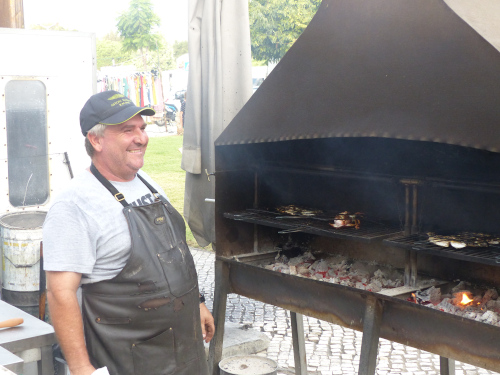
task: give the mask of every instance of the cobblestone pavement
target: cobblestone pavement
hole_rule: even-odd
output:
[[[326,375],[357,374],[362,337],[362,333],[313,318],[304,316],[304,329],[306,337],[306,351],[308,370],[308,375]],[[235,294],[230,294],[227,301],[226,320],[231,322],[250,325],[255,329],[265,333],[271,340],[267,351],[260,354],[278,362],[280,374],[294,374],[294,360],[289,311]],[[435,375],[440,375],[439,362],[439,356],[407,346],[381,339],[379,345],[376,375]],[[212,251],[200,249],[191,249],[197,268],[199,279],[200,289],[205,295],[207,300],[206,305],[211,311],[213,307],[214,283],[214,265],[215,257]],[[456,375],[481,375],[497,373],[456,361]]]

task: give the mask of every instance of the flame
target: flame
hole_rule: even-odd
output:
[[[472,302],[473,300],[468,297],[466,293],[463,293],[462,297],[462,301],[461,299],[460,304],[465,305],[466,305]]]
[[[416,300],[416,295],[415,293],[411,293],[411,296],[407,298],[408,303],[409,302],[418,303],[417,298]]]

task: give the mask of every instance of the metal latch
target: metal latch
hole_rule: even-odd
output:
[[[215,172],[209,173],[207,169],[205,169],[205,172],[207,176],[208,181],[210,181],[210,177],[211,175],[215,175]]]

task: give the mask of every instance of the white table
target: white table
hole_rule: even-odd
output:
[[[52,354],[52,346],[56,341],[53,327],[46,323],[3,301],[0,301],[0,322],[12,318],[24,318],[24,323],[16,327],[0,329],[0,346],[16,356],[21,358],[27,363],[37,361],[38,375],[53,375],[54,373]],[[8,357],[4,355],[4,359]],[[3,365],[1,361],[0,365]]]

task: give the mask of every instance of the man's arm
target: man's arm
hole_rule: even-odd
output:
[[[51,319],[60,345],[72,375],[91,375],[96,369],[91,365],[85,344],[82,317],[77,298],[77,290],[79,286],[81,278],[81,274],[72,272],[47,271],[47,295]]]
[[[200,303],[200,313],[202,332],[204,338],[207,343],[213,338],[215,332],[214,319],[212,315],[206,306],[205,303]]]

